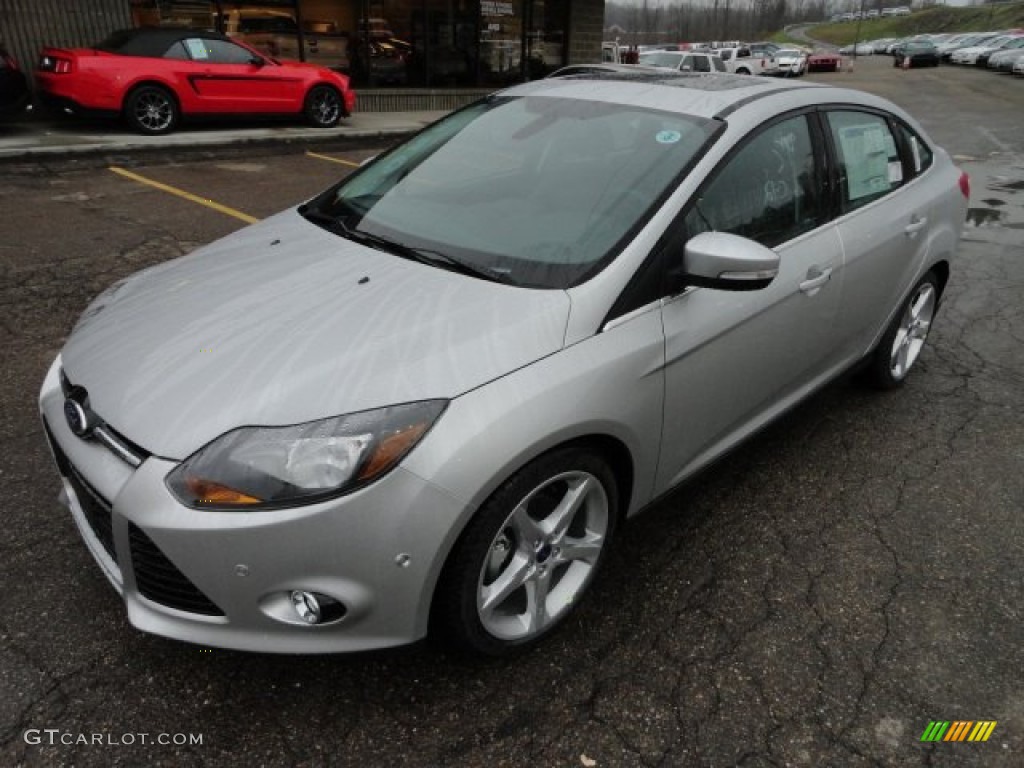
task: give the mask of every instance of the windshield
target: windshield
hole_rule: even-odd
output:
[[[519,97],[493,97],[451,115],[369,164],[300,210],[310,221],[342,236],[366,242],[400,256],[413,257],[448,268],[516,285],[563,289],[586,279],[607,264],[680,178],[719,125],[711,120],[617,104],[542,96]]]

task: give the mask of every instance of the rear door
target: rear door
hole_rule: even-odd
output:
[[[913,180],[931,164],[931,153],[923,142],[915,138],[913,146],[897,133],[896,123],[883,113],[838,107],[825,111],[825,126],[835,154],[840,200],[840,215],[836,224],[847,257],[842,314],[843,341],[852,354],[867,351],[910,286],[910,282],[927,255],[930,228],[936,220],[931,207],[936,196],[926,180]],[[917,157],[905,157],[900,144]]]

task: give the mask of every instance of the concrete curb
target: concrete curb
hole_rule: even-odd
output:
[[[413,134],[448,113],[444,111],[401,113],[370,113],[352,116],[346,124],[333,129],[318,129],[292,125],[259,125],[255,127],[220,127],[188,126],[167,136],[141,136],[130,132],[114,123],[96,123],[27,121],[0,126],[0,163],[50,161],[62,158],[81,159],[99,156],[177,152],[199,152],[228,147],[237,148],[317,144],[336,146],[349,143],[364,146],[377,141],[392,141]]]

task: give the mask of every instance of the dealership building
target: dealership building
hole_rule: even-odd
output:
[[[26,71],[31,73],[42,46],[77,47],[97,43],[116,29],[141,26],[187,26],[219,30],[248,43],[270,55],[308,60],[349,73],[360,94],[361,109],[451,108],[458,105],[458,97],[538,78],[565,64],[599,60],[605,0],[263,0],[259,2],[176,0],[0,0],[0,40]]]

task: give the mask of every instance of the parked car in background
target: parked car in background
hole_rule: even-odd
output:
[[[802,50],[794,48],[782,48],[772,53],[769,68],[771,75],[799,77],[807,71],[807,54]]]
[[[473,653],[500,657],[547,638],[586,598],[622,524],[853,366],[878,388],[897,388],[920,358],[949,277],[967,212],[968,179],[907,113],[883,99],[852,89],[724,75],[702,77],[665,72],[663,79],[602,76],[537,80],[486,98],[430,125],[312,199],[182,257],[113,284],[86,309],[44,378],[39,409],[68,505],[86,546],[125,603],[129,621],[141,630],[202,645],[280,653],[350,652],[413,643],[429,631]],[[907,408],[923,404],[928,393],[903,392]]]
[[[989,59],[987,64],[988,68],[999,72],[1011,73],[1016,62],[1024,56],[1024,47],[1017,48],[999,51],[993,54]]]
[[[807,63],[807,71],[811,72],[820,71],[840,71],[842,67],[842,56],[836,52],[830,51],[818,50],[808,55]]]
[[[224,32],[234,39],[244,42],[268,56],[279,59],[300,60],[299,29],[297,22],[290,12],[272,10],[245,9],[225,11],[223,21]],[[332,21],[304,21],[302,38],[304,58],[306,62],[347,73],[350,69],[349,36],[339,31]]]
[[[951,63],[965,65],[975,65],[980,57],[989,55],[993,51],[1000,49],[1007,44],[1019,38],[1017,35],[1001,35],[980,43],[960,48],[952,52],[950,59]]]
[[[638,54],[638,64],[645,66],[670,69],[674,70],[710,73],[727,71],[725,64],[719,56],[711,52],[691,51],[682,52],[662,51],[651,51]]]
[[[21,70],[16,60],[0,44],[0,120],[12,119],[22,115],[30,101],[31,94],[26,76]]]
[[[1013,65],[1012,73],[1016,75],[1024,75],[1024,57],[1016,59]]]
[[[898,46],[893,53],[895,67],[910,67],[939,66],[940,58],[937,50],[934,44],[924,41],[911,41]]]
[[[131,128],[146,135],[172,132],[182,119],[218,116],[268,115],[303,116],[313,127],[332,127],[350,114],[356,101],[347,76],[321,66],[271,59],[245,44],[215,32],[178,28],[142,28],[117,31],[93,47],[72,49],[47,47],[42,50],[35,75],[41,101],[64,113],[124,118]]]
[[[729,47],[718,47],[713,50],[718,54],[724,63],[728,71],[735,74],[748,75],[760,75],[770,73],[772,68],[770,56],[765,52],[756,55],[747,46],[731,46]]]
[[[874,46],[868,42],[858,42],[860,43],[845,45],[839,49],[840,54],[851,56],[870,56],[874,54]]]
[[[998,45],[984,46],[973,61],[975,65],[981,67],[987,67],[992,55],[1003,51],[1014,50],[1024,47],[1024,35],[1015,35]]]

